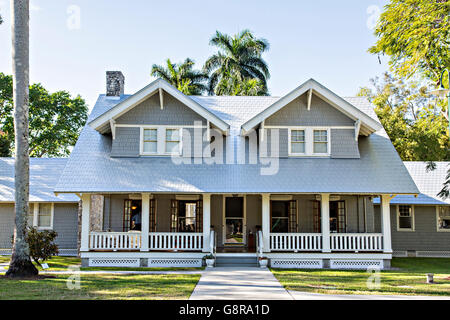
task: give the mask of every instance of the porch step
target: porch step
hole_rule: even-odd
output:
[[[258,266],[256,257],[236,256],[217,256],[216,259],[216,264],[215,262],[216,267],[256,267]]]

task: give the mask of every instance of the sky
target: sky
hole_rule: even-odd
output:
[[[223,1],[214,0],[168,1],[138,0],[31,0],[30,27],[30,79],[32,83],[41,82],[49,91],[66,90],[75,95],[80,94],[92,109],[98,95],[105,92],[105,71],[110,70],[121,70],[125,77],[125,93],[134,93],[152,81],[150,71],[153,64],[163,64],[168,57],[174,62],[179,62],[188,57],[194,59],[197,68],[201,68],[205,60],[217,51],[208,42],[216,30],[233,35],[243,29],[249,29],[258,37],[268,39],[271,49],[263,55],[269,66],[270,73],[269,88],[271,96],[280,96],[288,93],[308,79],[313,78],[341,96],[355,96],[361,86],[369,86],[369,79],[382,74],[388,67],[386,58],[381,56],[381,65],[377,57],[366,52],[376,39],[373,33],[374,23],[387,1],[378,0],[308,1],[229,0]],[[9,0],[0,0],[0,13],[5,21],[0,27],[0,72],[11,74],[11,44],[10,5]]]

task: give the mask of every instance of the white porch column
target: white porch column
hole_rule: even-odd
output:
[[[90,214],[91,198],[91,194],[82,194],[81,198],[82,200],[82,206],[81,229],[81,239],[80,250],[81,252],[85,252],[89,251],[89,244],[90,222]]]
[[[211,251],[210,244],[210,240],[211,214],[211,195],[209,194],[203,194],[203,252],[209,252]]]
[[[264,252],[270,252],[270,194],[262,194],[262,224],[263,244],[263,248]]]
[[[330,228],[329,207],[329,201],[330,195],[328,194],[321,194],[321,220],[322,242],[322,252],[331,252],[330,241]]]
[[[150,194],[148,193],[142,193],[142,207],[141,228],[141,246],[140,251],[149,251],[149,228],[150,208],[149,202],[150,200]]]
[[[392,253],[391,235],[390,212],[390,202],[391,198],[390,195],[381,195],[381,214],[382,222],[383,244],[383,252],[388,253]]]

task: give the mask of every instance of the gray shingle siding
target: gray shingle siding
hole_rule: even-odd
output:
[[[112,142],[111,157],[138,157],[140,149],[140,127],[116,127],[116,135]]]
[[[58,234],[55,242],[60,249],[77,249],[78,229],[78,204],[58,204],[54,203],[53,231],[54,229]]]
[[[14,210],[14,204],[0,204],[0,249],[7,249],[11,248],[11,238],[14,232],[14,226],[15,224],[14,219],[15,215]]]
[[[390,208],[392,240],[393,251],[450,251],[450,232],[438,232],[436,228],[437,227],[436,216],[436,206],[414,205],[414,213],[415,231],[397,231],[397,205],[391,205]],[[376,216],[380,217],[380,205],[375,205],[375,212]]]
[[[152,96],[115,120],[117,124],[137,124],[160,125],[194,125],[194,121],[201,121],[206,125],[206,120],[202,117],[171,96],[167,94],[164,95],[164,107],[161,111],[159,96],[158,94]]]
[[[310,110],[307,110],[306,95],[304,95],[294,100],[265,120],[265,125],[276,126],[280,125],[285,126],[354,126],[354,121],[326,102],[315,96],[312,98]]]
[[[59,234],[58,235],[55,242],[60,249],[77,249],[78,225],[78,203],[54,203],[53,230]],[[13,235],[15,223],[14,220],[15,216],[13,204],[0,204],[0,248],[11,248],[11,236]]]
[[[360,158],[360,155],[357,141],[355,139],[355,131],[352,129],[331,129],[330,137],[331,149],[331,158]]]

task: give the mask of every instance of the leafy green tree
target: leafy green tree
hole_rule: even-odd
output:
[[[262,86],[262,90],[250,90],[249,93],[256,93],[259,95],[268,95],[267,81],[270,77],[269,70],[267,64],[262,57],[262,53],[269,49],[269,44],[267,40],[263,39],[258,39],[248,30],[244,30],[234,36],[230,36],[217,31],[210,41],[210,45],[217,47],[220,50],[205,62],[204,69],[210,76],[209,83],[209,94],[223,95],[224,93],[231,94],[235,92],[241,93],[243,87],[253,86],[253,88]]]
[[[29,87],[29,152],[31,157],[58,157],[70,155],[71,147],[75,145],[81,130],[86,122],[88,109],[84,100],[79,96],[72,98],[68,92],[64,91],[59,91],[54,93],[50,93],[40,84],[34,84]],[[14,139],[12,81],[11,76],[0,73],[0,126],[3,130],[0,134],[0,156],[11,156],[14,146]]]
[[[374,54],[389,56],[390,68],[397,77],[415,77],[439,86],[441,73],[446,68],[450,68],[450,25],[449,21],[450,1],[446,0],[391,0],[382,13],[375,31],[377,42],[368,51]],[[436,114],[431,111],[430,119],[426,119],[426,113],[417,126],[428,132],[433,131],[441,131],[443,118],[448,122],[447,99],[435,102],[441,107],[437,122],[433,121]],[[444,198],[449,197],[450,183],[450,170],[449,168],[446,181],[439,195]],[[433,162],[429,161],[427,170],[431,170],[436,166]],[[448,152],[448,144],[445,144],[443,152]],[[445,130],[445,135],[442,139],[448,138],[448,130]],[[448,156],[441,160],[450,160]],[[430,160],[438,160],[442,159],[438,157]],[[444,84],[449,80],[444,77]],[[432,158],[433,154],[427,157]]]
[[[427,161],[431,160],[442,161],[450,158],[448,123],[442,112],[442,108],[429,98],[429,86],[423,85],[423,81],[404,81],[386,73],[383,79],[371,79],[372,87],[361,88],[359,96],[366,96],[374,104],[376,112],[387,133],[403,161]]]
[[[416,75],[422,76],[434,82],[438,82],[442,70],[450,65],[450,26],[449,19],[450,1],[424,0],[392,0],[385,6],[375,30],[377,41],[368,51],[374,54],[383,54],[389,56],[389,62],[392,70],[396,76],[402,77]]]
[[[167,59],[166,66],[162,66],[154,64],[151,71],[152,76],[164,79],[186,95],[200,95],[207,91],[206,83],[208,79],[208,75],[200,71],[193,69],[194,63],[191,59],[187,58],[183,63],[176,64]]]

